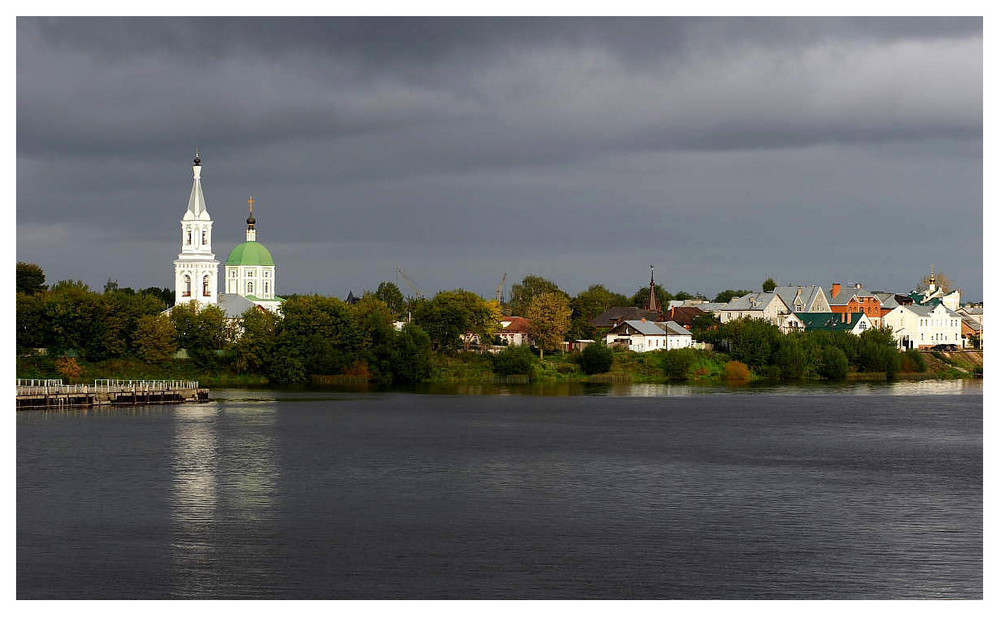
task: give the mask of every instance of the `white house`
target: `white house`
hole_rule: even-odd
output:
[[[530,345],[533,343],[529,336],[529,329],[531,324],[531,320],[518,316],[504,317],[500,322],[501,328],[498,333],[503,345]]]
[[[894,336],[902,349],[927,348],[940,344],[953,344],[961,347],[961,315],[949,309],[943,304],[932,306],[914,305],[899,305],[883,317],[883,324],[892,328]]]
[[[665,322],[657,322],[656,325],[663,329],[666,334],[666,345],[665,349],[669,350],[674,349],[693,347],[693,337],[690,331],[685,328],[675,321],[667,321]]]
[[[754,292],[732,300],[718,311],[718,317],[722,323],[742,318],[762,319],[775,325],[781,325],[782,318],[792,312],[779,295],[775,293]]]
[[[630,351],[643,352],[667,349],[667,333],[654,322],[645,320],[625,320],[613,327],[606,335],[606,345],[627,347]]]

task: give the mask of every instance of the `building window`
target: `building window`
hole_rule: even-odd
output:
[[[253,291],[253,281],[248,281],[247,284],[247,293],[252,295]]]
[[[204,245],[208,244],[207,235],[207,230],[202,229],[201,239],[201,243]]]
[[[210,290],[210,276],[206,274],[203,278],[203,296],[208,297],[211,295]]]
[[[264,284],[264,296],[267,297],[269,293],[269,284],[270,283],[266,282]]]
[[[191,297],[191,277],[188,275],[184,275],[184,280],[183,278],[184,283],[182,295],[184,297]]]
[[[187,228],[186,241],[186,245],[191,245],[192,241],[192,232],[191,228]]]

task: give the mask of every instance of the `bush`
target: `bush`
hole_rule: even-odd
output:
[[[521,375],[528,374],[535,361],[535,357],[530,348],[531,347],[520,345],[512,345],[494,355],[493,358],[493,370],[503,376],[512,375]]]
[[[611,369],[613,362],[613,353],[611,349],[604,344],[593,343],[584,348],[580,354],[579,363],[582,371],[589,375],[594,374],[607,372]]]
[[[691,369],[699,359],[700,354],[697,350],[689,348],[677,349],[662,352],[661,361],[661,368],[670,380],[684,380],[689,378]]]
[[[849,367],[847,356],[839,347],[831,346],[823,348],[820,357],[820,361],[817,367],[817,373],[822,377],[832,380],[841,380],[847,377]]]
[[[724,370],[724,378],[728,381],[748,381],[751,377],[751,373],[749,367],[744,363],[737,361],[731,361],[726,363]]]

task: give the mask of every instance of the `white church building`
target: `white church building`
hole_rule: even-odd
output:
[[[231,250],[225,264],[225,293],[218,293],[218,261],[212,251],[212,219],[207,209],[201,182],[201,158],[196,154],[193,169],[193,183],[187,209],[181,220],[181,251],[174,263],[175,273],[175,304],[185,304],[194,301],[200,306],[217,305],[225,311],[228,317],[237,317],[254,305],[278,313],[284,299],[276,295],[276,267],[270,251],[256,239],[256,221],[253,210],[254,198],[249,199],[250,212],[247,221],[246,240]]]

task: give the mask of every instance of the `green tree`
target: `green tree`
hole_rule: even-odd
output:
[[[893,337],[891,328],[872,328],[860,334],[857,362],[859,370],[866,372],[885,372],[888,378],[894,377],[901,367],[901,357],[898,351],[897,345]]]
[[[529,329],[529,335],[538,347],[543,358],[545,349],[555,349],[560,346],[570,326],[572,312],[566,295],[560,292],[548,292],[535,296],[529,305],[527,317],[531,322]]]
[[[43,294],[30,294],[20,292],[16,293],[16,345],[18,354],[24,353],[31,349],[44,347],[46,343],[47,323],[45,316],[45,299]]]
[[[138,356],[146,361],[154,363],[162,363],[168,361],[177,349],[177,331],[172,319],[166,315],[146,315],[139,318],[136,325],[135,340]]]
[[[817,367],[817,373],[822,377],[832,380],[841,380],[847,377],[849,369],[848,359],[844,353],[840,348],[833,346],[823,347],[820,357],[820,361]]]
[[[174,291],[168,288],[152,287],[148,287],[141,290],[139,293],[158,298],[163,304],[166,309],[174,305],[175,295]]]
[[[645,309],[648,305],[649,299],[649,287],[646,286],[638,289],[636,293],[632,296],[630,305]],[[670,300],[674,299],[672,295],[667,292],[660,284],[655,284],[655,291],[659,306],[663,311],[667,307]]]
[[[508,309],[511,315],[525,316],[533,299],[538,296],[547,293],[558,293],[568,297],[554,282],[536,275],[528,275],[519,283],[515,283],[511,288],[511,297],[508,305]]]
[[[769,363],[773,351],[776,347],[781,335],[777,327],[763,320],[757,319],[742,318],[723,324],[721,335],[727,344],[729,353],[732,359],[746,364],[752,369],[761,369]]]
[[[728,289],[718,293],[713,300],[713,302],[721,302],[728,303],[734,298],[741,297],[753,292],[749,290],[734,290]]]
[[[312,375],[327,375],[342,374],[358,360],[362,337],[355,314],[346,303],[337,298],[314,295],[286,299],[282,306],[283,319],[279,322],[271,371],[272,378],[281,383],[305,382]]]
[[[499,328],[499,308],[495,306],[495,302],[489,303],[475,293],[459,289],[439,292],[429,301],[419,303],[414,314],[415,321],[442,350],[455,350],[460,346],[462,334],[472,332],[480,336],[480,341],[489,343]]]
[[[770,293],[777,287],[777,283],[773,279],[769,277],[769,278],[765,280],[762,284],[762,291],[766,293]]]
[[[16,293],[35,294],[41,292],[46,288],[45,283],[45,274],[42,268],[36,264],[23,262],[17,262],[16,269]]]
[[[406,303],[403,294],[395,283],[391,282],[381,282],[374,295],[386,305],[391,312],[392,316],[396,318],[401,318],[405,316],[406,310]]]
[[[530,373],[531,367],[535,364],[536,360],[534,355],[529,347],[525,345],[512,345],[492,355],[493,370],[503,376],[512,375],[525,375]]]
[[[394,315],[386,303],[373,294],[366,293],[359,302],[351,307],[356,317],[361,338],[359,356],[374,374],[373,376],[381,381],[388,382],[392,380],[392,370],[390,358],[390,350],[396,335],[393,325]]]
[[[700,351],[690,348],[683,348],[664,351],[659,353],[661,367],[669,379],[676,380],[684,380],[688,379],[691,368],[699,358]]]
[[[229,330],[224,311],[217,306],[211,305],[201,308],[193,301],[185,305],[176,305],[170,314],[177,331],[177,341],[179,346],[185,348],[191,358],[200,368],[211,368],[217,365],[219,359],[215,351],[225,349],[228,345]]]
[[[692,294],[682,290],[673,295],[672,300],[676,300],[680,301],[697,298]]]
[[[280,320],[279,316],[272,312],[256,307],[252,307],[242,314],[239,320],[240,333],[233,346],[235,354],[235,368],[242,373],[262,375],[268,374],[273,358],[277,332],[277,326]]]
[[[571,304],[574,319],[578,317],[586,321],[590,320],[611,308],[631,305],[629,299],[623,294],[612,292],[602,285],[596,283],[578,294],[572,299]]]
[[[409,323],[404,325],[402,329],[395,337],[389,352],[391,369],[394,381],[405,383],[416,383],[428,378],[432,375],[431,342],[430,337],[417,324]]]
[[[604,344],[595,343],[586,346],[580,353],[579,362],[582,371],[588,374],[593,374],[604,373],[610,371],[613,364],[614,356],[612,350]]]
[[[808,368],[807,357],[798,338],[793,335],[788,335],[778,339],[773,352],[772,363],[778,370],[782,379],[801,379],[805,374]]]

